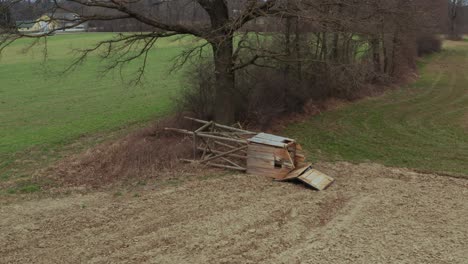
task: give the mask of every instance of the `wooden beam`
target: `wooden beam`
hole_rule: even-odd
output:
[[[215,155],[215,156],[208,159],[206,159],[202,161],[201,162],[201,163],[205,163],[221,157],[223,157],[230,154],[237,152],[244,149],[248,147],[247,145],[245,146],[243,146],[239,148],[231,150],[227,152],[219,153],[221,154]]]
[[[247,156],[243,155],[232,154],[228,154],[227,156],[235,158],[243,159],[247,159]],[[220,154],[224,152],[216,150],[211,150],[211,148],[209,151],[215,154]],[[201,151],[205,150],[205,148],[200,147],[197,149]]]
[[[247,170],[246,168],[230,166],[220,164],[208,163],[207,164],[207,165],[215,167],[228,169],[241,171],[245,172]]]
[[[206,165],[219,168],[223,168],[228,169],[242,171],[244,172],[248,169],[241,167],[237,167],[220,164],[212,163],[210,162],[206,164]],[[179,159],[182,161],[189,163],[199,163],[199,161],[195,160],[183,159]]]
[[[247,140],[230,138],[225,137],[215,136],[203,133],[196,133],[198,137],[202,137],[207,138],[221,140],[232,142],[240,143],[242,144],[246,144],[248,143]],[[165,128],[166,131],[172,131],[189,135],[193,136],[195,133],[191,131],[181,129],[171,128]]]
[[[209,122],[208,122],[201,127],[196,130],[195,133],[201,132],[205,129],[212,125],[214,123],[211,121]]]
[[[242,168],[241,166],[230,160],[224,157],[221,157],[221,159],[227,162],[233,166],[237,167]]]
[[[239,146],[234,146],[217,141],[214,141],[214,143],[219,145],[222,146],[232,149],[234,149],[238,147]],[[246,154],[247,152],[245,150],[241,151],[241,152]]]
[[[220,127],[218,128],[223,128],[227,130],[235,131],[240,132],[247,134],[258,134],[258,133],[241,129],[239,129],[228,126],[223,125],[213,122],[215,126]],[[202,120],[189,117],[183,117],[186,119],[194,121],[200,123],[205,124],[210,122],[208,121]]]

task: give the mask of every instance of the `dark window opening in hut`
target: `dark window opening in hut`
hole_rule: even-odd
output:
[[[281,169],[283,166],[283,162],[278,160],[275,160],[274,163],[274,167],[277,169]]]

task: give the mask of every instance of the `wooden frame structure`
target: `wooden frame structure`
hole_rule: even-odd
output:
[[[248,139],[256,135],[256,132],[249,131],[238,128],[223,125],[210,121],[206,121],[188,117],[185,118],[201,125],[199,128],[194,131],[172,128],[166,128],[166,130],[180,133],[192,136],[193,140],[193,159],[183,159],[181,161],[204,164],[215,167],[236,170],[246,172],[247,170],[246,164],[247,158]]]
[[[302,153],[302,148],[295,140],[265,133],[258,133],[238,128],[223,125],[210,121],[206,121],[194,118],[184,117],[200,125],[200,127],[194,131],[172,128],[166,128],[166,130],[181,133],[193,137],[193,159],[182,159],[182,161],[207,165],[219,168],[230,169],[273,178],[282,181],[297,179],[319,190],[323,190],[332,183],[334,179],[318,171],[313,169],[310,163],[305,163],[305,157]]]

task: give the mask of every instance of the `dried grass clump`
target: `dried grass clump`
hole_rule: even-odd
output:
[[[105,143],[88,150],[84,153],[79,154],[61,161],[57,164],[47,170],[47,174],[65,185],[78,186],[86,186],[97,187],[121,181],[131,180],[136,181],[146,179],[155,178],[163,174],[182,172],[184,166],[179,163],[178,159],[182,157],[187,157],[191,152],[191,145],[185,137],[164,130],[165,127],[178,127],[185,125],[175,119],[167,119],[147,128],[140,130],[114,142]]]

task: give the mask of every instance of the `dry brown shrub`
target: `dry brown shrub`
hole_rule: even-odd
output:
[[[153,125],[135,132],[121,139],[111,142],[105,143],[90,149],[85,152],[65,159],[50,167],[44,172],[41,172],[49,177],[53,177],[54,181],[66,186],[76,186],[99,187],[117,182],[134,181],[138,181],[157,177],[164,174],[173,173],[179,173],[186,168],[177,160],[182,157],[188,157],[192,152],[191,143],[189,139],[173,132],[164,131],[164,127],[186,127],[190,125],[178,118],[170,118],[161,121]]]

